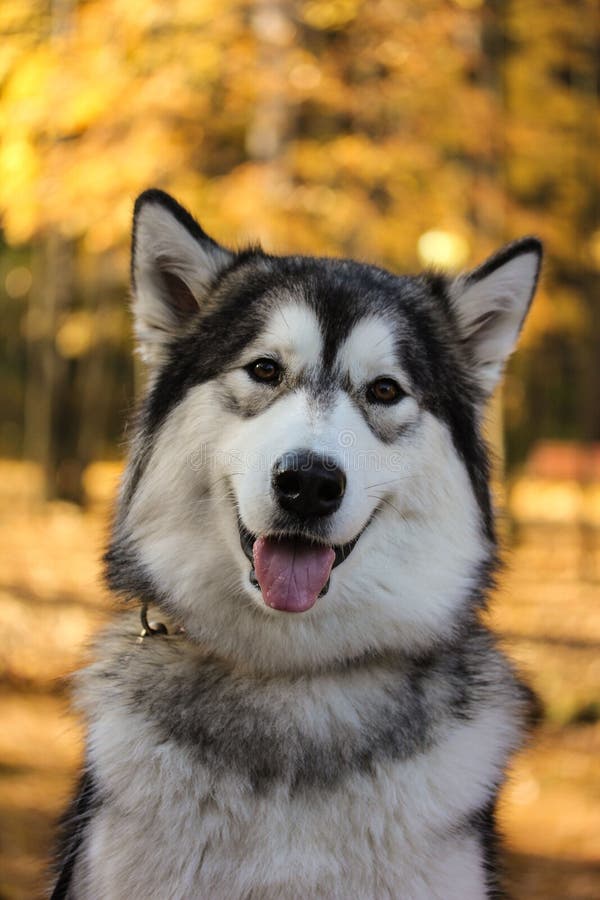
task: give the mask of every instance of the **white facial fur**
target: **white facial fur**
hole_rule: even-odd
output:
[[[407,463],[396,447],[386,445],[373,434],[355,404],[342,390],[322,408],[309,391],[298,390],[286,395],[285,402],[275,402],[257,419],[242,419],[224,434],[220,448],[225,459],[229,448],[234,447],[244,475],[238,474],[236,463],[232,463],[232,479],[242,520],[251,533],[260,534],[269,530],[273,514],[273,498],[271,494],[271,476],[274,462],[285,452],[306,449],[336,461],[347,474],[346,492],[340,510],[333,516],[329,538],[333,545],[346,544],[361,531],[380,502],[407,474]],[[295,304],[281,311],[258,341],[244,353],[244,360],[250,361],[275,350],[286,367],[296,375],[304,369],[318,369],[323,341],[315,314],[304,305]],[[388,375],[407,387],[408,379],[399,368],[395,357],[391,327],[384,319],[372,317],[359,323],[339,351],[336,362],[341,373],[349,376],[354,386],[363,391],[377,376]],[[398,425],[417,422],[419,411],[415,400],[408,395],[401,403],[379,410],[378,415]],[[252,383],[244,371],[231,376],[243,383],[243,389],[264,394],[271,389]]]
[[[413,651],[452,631],[457,609],[473,587],[474,570],[488,553],[480,529],[480,515],[467,474],[456,452],[447,427],[408,396],[381,413],[411,427],[392,446],[376,438],[351,399],[341,389],[322,409],[305,390],[289,391],[256,416],[243,418],[218,406],[223,383],[240,391],[270,391],[269,387],[253,383],[246,372],[237,369],[218,381],[192,388],[163,425],[123,526],[135,537],[141,558],[158,587],[168,594],[189,631],[204,636],[222,652],[262,668],[273,669],[316,666],[373,649],[402,646]],[[340,510],[332,516],[330,543],[341,544],[354,538],[378,510],[347,560],[333,570],[329,591],[310,611],[297,615],[268,609],[249,580],[249,564],[240,547],[236,516],[238,510],[246,527],[258,535],[268,529],[274,501],[270,491],[271,465],[281,453],[301,447],[335,456],[347,472],[347,489]],[[240,364],[268,352],[296,371],[317,366],[322,343],[318,323],[312,311],[294,301],[275,314],[253,348],[248,348]],[[384,320],[370,319],[361,323],[340,349],[337,361],[357,385],[379,375],[392,375],[409,391],[408,380],[393,357],[390,331]]]

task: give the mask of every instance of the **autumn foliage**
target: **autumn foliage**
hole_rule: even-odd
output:
[[[206,229],[224,242],[261,241],[269,250],[352,255],[405,271],[430,263],[455,268],[475,262],[503,241],[527,232],[540,234],[548,248],[544,283],[524,337],[525,350],[507,394],[509,459],[521,458],[535,437],[598,438],[600,422],[594,355],[600,329],[593,284],[600,262],[600,232],[596,218],[599,174],[595,158],[598,23],[594,0],[520,3],[508,0],[177,0],[102,0],[18,3],[6,0],[0,11],[0,216],[7,246],[0,258],[10,337],[6,397],[10,422],[0,435],[0,450],[33,456],[41,445],[48,470],[112,453],[132,391],[125,296],[130,218],[134,195],[152,184],[173,192],[196,212]],[[85,423],[87,402],[101,391],[110,395],[96,424]],[[56,397],[65,398],[73,428],[61,422]],[[536,408],[537,431],[531,427],[531,409]]]

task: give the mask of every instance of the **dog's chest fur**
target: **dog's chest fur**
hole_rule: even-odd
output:
[[[95,807],[76,872],[76,898],[163,897],[163,885],[174,884],[180,898],[343,898],[350,884],[355,898],[463,899],[486,897],[485,850],[478,824],[496,792],[507,757],[518,743],[523,702],[508,666],[481,629],[441,655],[413,661],[398,655],[356,663],[311,676],[258,676],[233,669],[181,636],[136,638],[135,618],[126,617],[100,643],[100,660],[80,676],[79,699],[89,724],[88,764],[95,787]]]

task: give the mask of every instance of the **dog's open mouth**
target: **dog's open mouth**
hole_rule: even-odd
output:
[[[271,608],[291,612],[303,612],[313,607],[318,598],[327,592],[332,569],[345,560],[352,551],[365,528],[352,540],[346,544],[332,547],[293,536],[253,536],[238,519],[241,547],[252,565],[250,580],[253,585],[260,588],[265,604]]]

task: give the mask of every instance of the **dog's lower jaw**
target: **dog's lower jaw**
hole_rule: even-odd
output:
[[[333,557],[326,555],[327,542],[313,539],[309,536],[290,534],[277,534],[273,538],[253,535],[244,525],[238,514],[237,521],[241,547],[250,564],[248,580],[250,584],[258,593],[267,607],[286,612],[308,612],[320,598],[327,594],[330,586],[332,570],[344,562],[350,555],[377,513],[377,508],[365,524],[349,542],[331,546],[328,553],[333,553]],[[264,582],[272,581],[269,571],[273,564],[273,560],[265,567],[261,559],[269,546],[271,557],[276,553],[278,546],[291,548],[294,563],[288,562],[288,565],[298,564],[306,578],[306,571],[311,562],[311,555],[317,558],[316,589],[300,603],[285,600],[274,601],[272,593]],[[289,571],[287,581],[297,582],[294,571]],[[296,548],[304,564],[296,560]],[[257,571],[257,567],[261,570],[262,578]]]

